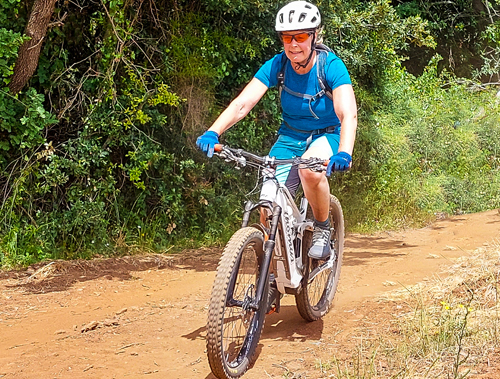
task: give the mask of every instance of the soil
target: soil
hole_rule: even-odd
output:
[[[204,249],[186,252],[172,257],[157,255],[139,255],[123,258],[44,263],[22,271],[0,272],[0,378],[123,378],[214,379],[207,362],[205,345],[207,305],[221,249]],[[268,315],[258,350],[257,363],[243,376],[248,379],[275,378],[321,378],[318,362],[327,362],[334,351],[350,351],[356,342],[353,337],[361,324],[372,323],[372,334],[380,327],[388,328],[382,321],[391,317],[391,308],[377,302],[385,292],[416,283],[439,273],[442,267],[486,244],[497,242],[500,235],[500,213],[496,211],[457,216],[437,221],[425,228],[368,235],[350,234],[346,236],[345,257],[339,287],[332,310],[323,320],[311,323],[304,322],[296,310],[294,296],[284,296],[280,313]],[[489,365],[477,369],[481,378],[500,378],[499,360],[493,355]]]

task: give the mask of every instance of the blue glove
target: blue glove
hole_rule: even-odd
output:
[[[333,155],[330,159],[328,166],[327,165],[326,176],[328,177],[331,175],[332,171],[345,171],[349,169],[349,166],[352,160],[352,159],[351,155],[345,152],[338,152],[337,154]]]
[[[206,131],[204,134],[198,137],[196,143],[197,147],[207,155],[207,157],[211,158],[213,156],[214,152],[214,146],[219,143],[219,138],[218,140],[219,135],[216,132],[212,131]]]

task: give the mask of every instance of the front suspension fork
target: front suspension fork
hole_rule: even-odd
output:
[[[263,292],[269,279],[269,270],[275,245],[279,222],[281,216],[282,208],[276,204],[272,210],[272,216],[269,234],[267,240],[265,240],[263,250],[263,256],[261,261],[255,297],[248,305],[248,310],[257,311],[262,307],[266,307],[268,305],[263,303],[263,299],[267,299],[268,294]],[[242,227],[248,226],[250,215],[251,212],[258,208],[263,207],[271,208],[269,202],[260,202],[256,205],[248,201],[245,207],[245,211],[243,218]],[[233,297],[234,283],[236,281],[237,275],[235,275],[228,292],[227,306],[243,306],[245,302],[235,301]]]
[[[259,274],[259,277],[257,285],[256,297],[254,301],[249,304],[250,308],[255,311],[259,310],[260,307],[268,305],[263,303],[263,298],[267,298],[268,294],[263,292],[269,278],[269,270],[276,241],[276,236],[278,229],[279,219],[280,219],[282,210],[280,206],[276,205],[273,208],[273,212],[269,237],[264,244],[264,255]]]

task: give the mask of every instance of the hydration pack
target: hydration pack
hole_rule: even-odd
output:
[[[309,100],[309,106],[311,102],[324,95],[325,95],[330,99],[332,99],[332,89],[328,84],[326,79],[325,70],[326,59],[329,52],[333,52],[334,51],[324,44],[317,44],[314,49],[317,51],[317,60],[316,64],[318,81],[320,86],[320,91],[314,95],[303,94],[291,90],[285,86],[285,71],[287,63],[289,60],[285,53],[283,53],[281,68],[277,75],[277,86],[279,93],[279,98],[281,99],[282,90],[284,90],[288,93],[295,96],[307,99]],[[312,110],[310,105],[311,112],[314,117],[318,118]]]

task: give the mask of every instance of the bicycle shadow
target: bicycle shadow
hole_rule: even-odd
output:
[[[299,314],[295,305],[282,305],[279,313],[274,313],[266,316],[264,328],[261,335],[261,340],[297,341],[302,342],[309,340],[318,340],[321,338],[324,324],[322,319],[315,322],[307,322]],[[206,325],[203,326],[181,336],[189,340],[206,339]]]
[[[268,340],[279,341],[302,342],[314,340],[315,341],[320,340],[322,336],[324,325],[324,321],[321,319],[315,322],[307,322],[299,314],[295,305],[282,305],[279,313],[274,313],[266,317],[266,321],[263,332],[260,339],[264,341]]]

